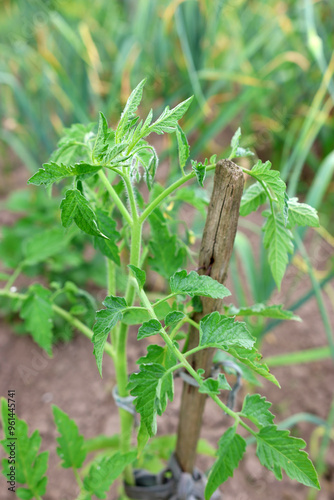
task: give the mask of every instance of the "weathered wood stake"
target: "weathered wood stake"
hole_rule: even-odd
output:
[[[240,202],[243,190],[244,182],[242,170],[230,160],[223,160],[217,163],[214,179],[214,184],[207,216],[199,257],[199,274],[206,274],[221,283],[225,283],[229,263],[232,253],[238,223]],[[176,451],[176,457],[182,470],[189,473],[193,472],[196,455],[196,450],[201,428],[206,396],[198,392],[197,388],[184,382],[180,413]],[[205,376],[209,378],[215,349],[206,349],[193,355],[189,360],[195,370],[201,368],[205,369]],[[197,323],[205,315],[221,309],[222,301],[204,297],[202,299],[203,309],[202,313],[194,313],[193,318]],[[198,330],[192,326],[190,333],[189,349],[196,347],[199,341]]]

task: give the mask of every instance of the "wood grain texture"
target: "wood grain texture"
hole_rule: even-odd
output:
[[[229,263],[232,253],[238,223],[240,203],[243,191],[244,181],[242,170],[230,160],[223,160],[218,162],[215,172],[213,190],[210,202],[199,255],[199,274],[206,274],[223,284],[226,280]],[[196,457],[196,449],[201,430],[202,420],[206,398],[206,394],[200,394],[196,388],[184,382],[180,412],[176,452],[176,456],[182,471],[192,473]],[[206,349],[193,355],[189,360],[195,370],[199,368],[205,369],[205,376],[210,377],[212,362],[215,349]],[[203,311],[199,313],[194,313],[193,318],[197,323],[202,317],[214,311],[221,310],[222,300],[202,296]],[[189,350],[197,346],[199,341],[198,329],[192,327],[190,333]]]

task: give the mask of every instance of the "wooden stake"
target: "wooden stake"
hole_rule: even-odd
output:
[[[206,274],[221,283],[225,283],[229,263],[232,253],[238,223],[240,202],[243,191],[244,181],[242,170],[230,160],[223,160],[217,163],[214,179],[214,184],[207,216],[199,257],[199,274]],[[176,451],[176,457],[182,470],[189,473],[193,472],[196,455],[196,450],[201,428],[206,396],[198,392],[197,388],[184,382],[180,413]],[[206,349],[193,355],[189,360],[195,370],[199,368],[205,369],[205,376],[210,377],[214,349]],[[198,323],[203,316],[216,310],[220,311],[223,301],[204,297],[202,299],[203,309],[202,313],[194,313],[193,318]],[[198,330],[192,326],[190,333],[189,349],[196,347],[199,341]]]

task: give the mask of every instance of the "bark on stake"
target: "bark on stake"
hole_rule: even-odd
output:
[[[223,160],[217,163],[214,179],[214,184],[203,235],[199,258],[199,274],[206,274],[221,283],[225,283],[229,263],[233,248],[238,222],[240,202],[243,190],[244,180],[242,170],[230,160]],[[197,388],[184,382],[179,422],[176,452],[176,456],[182,471],[192,473],[196,456],[196,450],[202,423],[202,418],[207,395],[199,393]],[[206,349],[193,355],[189,360],[195,370],[201,368],[205,369],[205,377],[210,376],[214,349]],[[193,319],[197,322],[205,315],[220,309],[223,301],[204,297],[202,299],[203,309],[202,313],[194,313]],[[192,327],[190,333],[189,349],[196,347],[199,341],[198,329]]]

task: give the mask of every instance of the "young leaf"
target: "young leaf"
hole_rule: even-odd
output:
[[[178,146],[179,162],[181,170],[183,171],[190,154],[190,148],[188,143],[187,138],[181,127],[177,124],[176,131],[176,135]]]
[[[107,308],[96,312],[96,323],[94,324],[92,341],[94,346],[93,354],[95,355],[97,366],[100,374],[102,377],[102,360],[104,347],[110,331],[117,323],[117,322],[122,320],[122,312],[127,306],[125,299],[120,297],[108,296],[102,304]]]
[[[123,111],[118,125],[116,130],[116,134],[117,142],[119,142],[118,139],[123,135],[126,130],[128,125],[133,119],[140,103],[142,98],[143,88],[147,80],[143,79],[136,87],[132,92],[129,97]]]
[[[165,326],[168,327],[174,324],[178,323],[186,316],[183,312],[179,311],[173,311],[169,313],[168,313],[164,320],[165,322]]]
[[[181,271],[177,272],[170,278],[170,286],[172,293],[185,294],[189,295],[190,297],[194,297],[195,295],[221,299],[230,295],[231,295],[230,291],[223,285],[209,276],[203,275],[199,275],[196,271],[191,271],[188,275],[186,269]]]
[[[239,145],[241,135],[241,131],[240,126],[236,131],[231,140],[231,146],[232,150],[230,156],[230,158],[234,158],[236,155]]]
[[[266,194],[264,189],[262,185],[258,182],[253,184],[243,193],[240,206],[240,216],[246,216],[257,209],[257,208],[265,203],[266,199]]]
[[[319,227],[319,220],[317,212],[314,208],[306,204],[298,202],[298,198],[295,197],[288,200],[288,227],[292,229],[295,225],[302,226]]]
[[[51,292],[43,287],[39,284],[33,284],[28,291],[28,297],[23,301],[20,313],[20,317],[25,320],[25,328],[30,333],[37,344],[42,348],[52,357],[52,335],[53,321],[52,323],[53,313],[52,304],[50,300]]]
[[[62,225],[67,228],[72,224],[73,220],[79,228],[86,233],[95,236],[101,236],[108,239],[105,235],[103,235],[99,229],[96,216],[88,202],[80,192],[78,189],[66,190],[66,196],[62,201],[60,207],[62,211],[61,216]]]
[[[143,434],[151,437],[156,434],[157,428],[156,418],[157,414],[162,415],[166,408],[168,400],[173,401],[173,377],[168,377],[164,378],[166,374],[166,369],[160,364],[154,362],[149,364],[141,364],[139,373],[131,374],[128,386],[132,396],[136,397],[134,404],[138,413],[141,415],[141,421],[139,435]]]
[[[278,288],[280,291],[280,287],[288,262],[288,253],[293,253],[292,232],[286,228],[281,214],[278,211],[276,214],[270,213],[265,215],[267,216],[267,220],[263,228],[264,233],[264,247],[268,249],[268,259],[272,274]]]
[[[129,264],[128,266],[131,270],[132,271],[135,278],[136,278],[140,291],[144,287],[146,279],[146,275],[145,271],[140,269],[137,267],[133,265]]]
[[[212,378],[208,378],[204,380],[202,384],[199,388],[199,393],[212,394],[219,395],[220,391],[223,390],[231,390],[231,388],[226,379],[225,375],[221,373],[219,373],[217,379]]]
[[[136,457],[136,453],[134,451],[124,454],[118,452],[111,456],[100,457],[95,460],[92,464],[87,475],[84,480],[84,488],[90,493],[101,499],[105,499],[110,488],[114,481],[121,475],[125,468],[133,462]]]
[[[48,187],[54,183],[68,177],[79,176],[86,178],[91,175],[93,175],[99,171],[102,168],[101,165],[92,165],[85,163],[78,163],[73,166],[67,166],[63,164],[58,164],[54,162],[51,162],[47,164],[43,164],[43,168],[41,168],[28,180],[27,184],[41,185],[45,185],[45,187]]]
[[[272,405],[270,402],[266,401],[264,397],[262,397],[258,394],[251,395],[246,395],[244,400],[242,409],[240,414],[245,417],[249,419],[259,428],[265,427],[273,424],[274,416],[269,410]]]
[[[263,427],[256,436],[257,444],[257,455],[262,465],[263,465],[273,472],[278,480],[282,480],[282,470],[283,468],[289,477],[296,480],[304,485],[320,489],[317,474],[312,463],[308,457],[307,453],[301,449],[307,444],[301,439],[290,436],[288,430],[278,430],[275,425]]]
[[[161,326],[160,322],[155,319],[151,319],[147,322],[146,322],[139,328],[138,333],[137,340],[141,340],[143,338],[158,334],[161,329],[162,329],[162,324]]]
[[[57,439],[59,445],[56,450],[58,455],[62,460],[61,467],[68,468],[72,467],[76,469],[81,467],[86,457],[87,453],[84,444],[84,437],[80,434],[77,426],[73,419],[72,421],[68,415],[55,405],[52,405],[52,409],[57,430],[60,435]]]
[[[281,178],[279,172],[271,169],[271,163],[268,161],[264,163],[260,160],[252,167],[252,174],[256,175],[257,180],[264,181],[269,189],[277,200],[282,214],[283,214],[285,203],[285,196],[286,186],[284,182]]]
[[[215,347],[227,350],[231,347],[236,347],[238,346],[250,350],[252,349],[256,339],[252,337],[247,328],[245,323],[235,322],[233,318],[220,315],[217,311],[205,316],[200,322],[199,334],[200,338],[199,345],[203,347]]]
[[[29,438],[28,431],[28,427],[25,421],[21,420],[14,416],[15,422],[15,431],[9,431],[8,426],[8,409],[7,400],[1,397],[1,414],[2,426],[6,438],[0,441],[7,455],[10,451],[11,444],[15,442],[15,478],[17,483],[21,484],[25,484],[28,488],[17,488],[16,493],[19,498],[27,498],[31,499],[38,495],[41,497],[45,495],[47,482],[46,474],[49,451],[38,453],[41,445],[41,439],[39,431],[35,430]],[[11,470],[11,465],[8,460],[8,456],[2,460],[3,469],[2,472],[7,480]]]
[[[274,375],[271,374],[268,367],[265,363],[260,363],[262,356],[255,348],[251,350],[239,347],[231,347],[226,351],[242,363],[249,367],[256,373],[275,384],[276,386],[280,387],[278,382]]]
[[[158,119],[148,128],[148,133],[154,132],[158,134],[169,133],[174,132],[176,129],[178,120],[180,120],[183,116],[187,110],[193,98],[193,96],[179,104],[174,108],[171,111],[168,106],[165,109]]]
[[[246,449],[246,442],[240,435],[236,434],[235,428],[233,427],[227,430],[219,440],[218,458],[211,469],[208,478],[205,490],[205,499],[209,500],[213,494],[221,484],[225,482],[228,478],[233,476],[234,469],[238,467],[239,463],[243,456]]]
[[[233,305],[226,306],[225,311],[226,315],[237,316],[258,316],[276,319],[285,320],[290,320],[301,321],[300,317],[295,315],[292,311],[284,310],[282,305],[268,305],[259,303],[248,307],[247,306],[239,308]]]
[[[94,246],[100,250],[102,254],[106,256],[106,257],[116,263],[116,265],[120,266],[119,248],[115,243],[121,239],[120,235],[116,228],[116,223],[107,212],[99,209],[96,210],[96,214],[98,225],[104,235],[108,237],[108,239],[102,238],[98,236],[94,236]]]
[[[206,164],[202,164],[201,162],[197,162],[193,160],[191,162],[192,166],[192,170],[195,172],[197,180],[200,186],[203,187],[203,185],[206,175]]]
[[[94,146],[93,145],[92,155],[95,159],[99,157],[105,153],[108,147],[106,143],[108,135],[108,124],[106,118],[102,112],[100,112],[99,115],[99,123]]]
[[[163,365],[167,370],[175,365],[177,361],[171,351],[166,347],[155,345],[149,345],[147,348],[147,354],[139,359],[137,362],[139,365],[146,364],[155,363]]]

